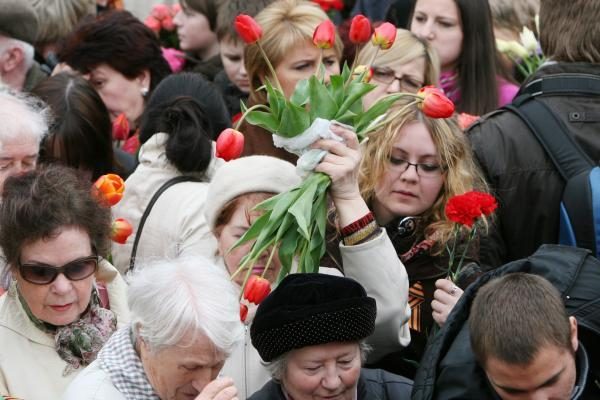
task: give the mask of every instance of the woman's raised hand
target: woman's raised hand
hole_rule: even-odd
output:
[[[314,171],[326,173],[333,181],[329,190],[336,207],[341,226],[347,225],[362,217],[370,211],[361,196],[358,183],[358,172],[361,159],[361,154],[358,139],[355,133],[349,129],[334,123],[330,128],[332,132],[344,139],[344,143],[333,140],[322,139],[314,143],[311,147],[325,150],[329,152],[317,166]]]
[[[209,383],[202,389],[200,393],[194,400],[238,400],[238,392],[236,387],[235,387],[233,379],[226,377],[218,378],[214,380]],[[200,388],[195,388],[198,390]]]

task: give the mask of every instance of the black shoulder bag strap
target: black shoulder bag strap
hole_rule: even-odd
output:
[[[504,107],[519,116],[535,136],[546,152],[565,181],[590,170],[595,164],[580,147],[562,120],[544,103],[535,98],[542,94],[591,95],[600,96],[600,81],[597,77],[577,76],[568,76],[545,78],[533,82],[522,90],[513,103]],[[574,221],[580,221],[573,227],[577,238],[581,238],[582,242],[577,241],[579,247],[590,248],[590,244],[585,241],[595,237],[593,226],[590,222],[592,219],[586,207],[576,206],[582,203],[576,198],[564,198],[564,203]],[[571,83],[573,89],[567,89]],[[577,195],[584,196],[582,192]]]
[[[138,228],[136,232],[132,249],[130,260],[129,271],[133,271],[135,264],[135,260],[138,246],[141,235],[145,222],[149,215],[154,205],[160,196],[169,188],[174,185],[182,182],[193,181],[199,181],[199,179],[191,176],[184,175],[175,177],[165,182],[154,194],[146,207],[142,216],[140,220]]]

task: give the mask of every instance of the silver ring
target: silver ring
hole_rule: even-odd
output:
[[[451,296],[454,296],[456,293],[458,289],[459,288],[455,285],[453,285],[449,293],[450,293]]]

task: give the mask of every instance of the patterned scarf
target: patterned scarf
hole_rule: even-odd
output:
[[[116,317],[113,312],[101,307],[96,286],[93,287],[89,306],[76,322],[62,326],[55,326],[41,320],[34,316],[18,289],[15,281],[14,286],[21,304],[25,312],[34,325],[41,330],[54,336],[56,350],[61,359],[67,362],[67,366],[63,372],[64,377],[75,370],[88,365],[95,360],[99,351],[116,329]]]
[[[460,89],[458,86],[458,76],[457,72],[453,71],[451,72],[442,72],[440,76],[440,86],[444,92],[447,97],[455,104],[460,103],[461,97]]]
[[[127,400],[161,400],[155,393],[147,378],[141,361],[134,347],[134,342],[131,325],[117,330],[103,348],[98,355],[99,368],[108,374],[113,384]]]

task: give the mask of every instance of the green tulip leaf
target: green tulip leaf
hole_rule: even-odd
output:
[[[271,113],[260,111],[253,110],[247,113],[246,118],[247,122],[252,125],[259,126],[271,132],[276,131],[279,123],[276,117]]]
[[[338,108],[334,99],[325,85],[318,80],[314,75],[309,80],[310,113],[311,121],[312,122],[318,117],[328,120],[331,120],[335,115]]]
[[[298,106],[303,106],[307,104],[309,100],[309,86],[308,79],[304,79],[299,81],[296,85],[295,89],[290,99],[290,102]]]
[[[296,136],[308,129],[311,123],[309,112],[303,107],[294,104],[290,102],[286,102],[287,104],[282,114],[280,123],[276,130],[270,131],[287,138]]]
[[[359,82],[351,82],[348,86],[345,99],[338,111],[338,115],[342,115],[349,109],[367,93],[375,88],[375,85]]]

